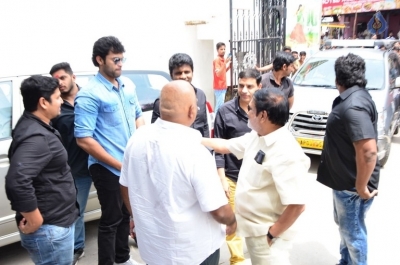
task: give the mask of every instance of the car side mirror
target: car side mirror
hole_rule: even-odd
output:
[[[400,88],[400,76],[396,78],[395,81],[395,86],[396,88]]]

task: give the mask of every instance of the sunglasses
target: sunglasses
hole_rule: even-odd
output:
[[[125,57],[121,58],[117,57],[113,58],[112,59],[112,60],[115,64],[116,65],[120,63],[125,63],[126,59]]]

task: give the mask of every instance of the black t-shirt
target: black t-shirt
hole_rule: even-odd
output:
[[[377,140],[377,128],[378,114],[374,103],[369,93],[366,89],[355,86],[346,90],[334,100],[332,110],[328,118],[327,123],[323,149],[317,175],[317,181],[335,190],[349,190],[354,188],[357,173],[354,142],[365,139],[373,139]],[[380,168],[378,159],[377,163],[368,183],[368,187],[370,191],[378,189]]]
[[[196,88],[193,86],[194,89],[196,94],[198,110],[196,118],[194,122],[191,126],[193,128],[197,130],[201,133],[203,137],[210,137],[207,115],[206,97],[204,92],[200,89]],[[154,123],[160,116],[160,101],[158,97],[154,102],[153,109],[151,123]]]

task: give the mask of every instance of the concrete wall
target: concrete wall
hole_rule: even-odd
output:
[[[148,69],[168,71],[168,60],[172,54],[179,52],[187,53],[194,59],[194,78],[193,83],[204,90],[209,101],[215,103],[212,88],[212,61],[216,55],[215,44],[220,41],[225,42],[229,50],[229,0],[143,0],[139,1],[123,0],[108,1],[104,0],[75,0],[63,1],[45,0],[25,1],[3,0],[0,3],[0,20],[2,25],[0,29],[1,42],[0,57],[2,61],[0,65],[0,76],[42,73],[47,73],[53,64],[63,61],[69,62],[75,71],[87,71],[96,70],[91,61],[92,48],[95,41],[102,36],[113,35],[119,38],[125,47],[127,60],[124,69]],[[204,25],[185,25],[186,21],[202,20],[208,23]]]

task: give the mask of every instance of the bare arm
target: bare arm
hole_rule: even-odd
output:
[[[23,219],[21,220],[19,224],[19,228],[22,233],[27,234],[33,233],[38,230],[43,223],[43,218],[38,208],[37,207],[34,211],[28,212],[21,212]]]
[[[120,185],[121,194],[123,199],[123,201],[125,205],[131,216],[133,216],[132,211],[130,204],[129,196],[128,187],[126,187],[122,185]]]
[[[237,225],[235,216],[230,205],[228,204],[227,204],[215,210],[210,212],[214,219],[218,222],[227,225],[227,229],[226,232],[228,235],[232,234],[236,231],[236,227]]]
[[[222,184],[225,194],[229,200],[230,193],[229,195],[229,185],[226,179],[225,170],[224,168],[218,168],[217,171],[220,178],[220,180]]]
[[[142,116],[138,118],[137,118],[135,122],[136,126],[136,128],[138,128],[143,125],[145,124],[145,122],[143,116]]]
[[[231,57],[229,57],[225,59],[225,63],[227,64],[226,68],[226,72],[228,72],[231,68],[232,64],[231,63]]]
[[[120,171],[122,166],[122,163],[116,159],[106,152],[104,148],[95,140],[91,137],[85,137],[83,138],[76,138],[77,143],[79,147],[80,147],[89,154],[98,160],[111,166],[115,168]]]
[[[207,147],[213,149],[214,151],[218,153],[225,154],[231,153],[227,147],[227,140],[218,138],[203,138],[202,140],[202,144]]]
[[[288,99],[289,106],[289,110],[292,108],[294,100],[294,96],[290,97]]]
[[[287,207],[279,218],[274,224],[274,225],[270,227],[269,231],[272,236],[277,237],[284,232],[290,227],[291,227],[300,215],[305,209],[305,205],[297,205],[291,204],[293,205],[288,205]],[[270,241],[269,239],[268,237],[268,241]]]
[[[354,147],[355,147],[356,157],[357,174],[356,179],[356,188],[357,192],[361,198],[365,199],[369,199],[376,195],[376,193],[379,191],[375,190],[371,193],[368,189],[367,185],[376,164],[377,154],[377,147],[375,139],[365,139],[353,143]]]
[[[273,69],[273,65],[272,63],[270,64],[265,66],[259,67],[261,68],[256,67],[256,70],[261,71],[269,71]]]
[[[131,209],[129,197],[128,188],[122,185],[120,185],[121,195],[123,199],[125,206],[129,212],[131,217],[130,220],[130,236],[133,238],[137,237],[136,236],[135,232],[133,230],[135,226],[133,219],[132,209]]]

